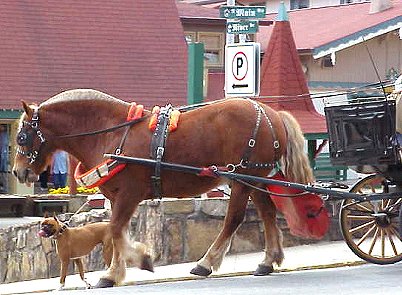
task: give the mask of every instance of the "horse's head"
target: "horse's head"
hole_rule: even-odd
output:
[[[22,102],[25,113],[22,114],[16,139],[17,147],[16,155],[14,160],[13,173],[17,178],[20,183],[24,183],[28,185],[38,180],[38,175],[45,170],[50,160],[50,156],[47,148],[46,147],[47,142],[46,141],[45,136],[40,128],[39,111],[39,107],[34,105],[29,107],[25,102]]]

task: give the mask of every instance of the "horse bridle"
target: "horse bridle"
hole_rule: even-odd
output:
[[[38,108],[34,108],[32,117],[30,121],[22,121],[22,126],[21,126],[16,139],[18,145],[17,149],[17,153],[24,156],[29,160],[29,164],[33,164],[39,155],[42,145],[46,140],[44,136],[39,127],[39,119]],[[36,149],[33,148],[34,142],[34,134],[39,138],[40,144],[38,148]],[[27,151],[23,151],[21,147],[27,147],[28,149]]]
[[[22,125],[17,135],[17,139],[16,140],[18,145],[17,149],[17,153],[24,156],[29,160],[29,164],[33,164],[38,157],[41,149],[46,140],[44,135],[41,131],[39,127],[39,107],[33,109],[33,113],[32,117],[30,121],[22,121]],[[100,134],[103,133],[111,132],[120,128],[126,127],[126,125],[128,129],[131,126],[146,119],[150,116],[148,115],[110,127],[99,130],[93,131],[74,134],[69,134],[56,136],[54,137],[61,138],[67,138],[80,137]],[[36,149],[33,148],[34,142],[34,134],[38,137],[40,141],[40,146]],[[125,134],[120,144],[119,150],[124,143],[124,140],[127,134]],[[27,151],[23,151],[20,147],[26,147],[29,149]]]

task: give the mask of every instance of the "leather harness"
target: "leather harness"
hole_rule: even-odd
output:
[[[227,167],[230,172],[234,172],[236,168],[261,169],[273,168],[279,159],[279,151],[280,145],[275,131],[273,127],[272,122],[261,105],[260,105],[255,101],[248,99],[253,105],[257,114],[256,123],[245,151],[239,163],[240,164],[228,164]],[[170,104],[162,108],[158,116],[156,128],[152,136],[150,148],[150,157],[156,161],[154,172],[154,174],[151,178],[153,196],[160,198],[162,198],[161,167],[161,162],[164,156],[166,140],[169,132],[168,129],[170,121],[170,115],[174,108]],[[274,154],[274,161],[271,163],[253,163],[249,161],[252,151],[255,146],[257,135],[260,127],[263,115],[266,118],[268,126],[270,127],[273,139]]]
[[[161,108],[159,114],[157,118],[157,122],[156,127],[153,133],[150,146],[150,157],[156,161],[154,170],[154,174],[151,178],[152,187],[153,191],[153,195],[159,198],[163,197],[162,196],[162,192],[161,177],[160,178],[161,170],[161,162],[164,154],[166,141],[167,140],[169,123],[170,123],[170,116],[173,108],[170,104]]]

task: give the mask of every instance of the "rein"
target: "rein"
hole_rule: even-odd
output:
[[[55,136],[57,138],[70,138],[88,136],[95,135],[112,132],[116,130],[124,127],[133,125],[142,121],[152,116],[152,114],[147,114],[142,117],[129,121],[119,124],[115,126],[102,129],[93,131],[74,134],[70,134]],[[191,110],[208,105],[215,103],[212,101],[210,102],[201,103],[187,106],[183,106],[176,108],[180,111],[185,112]]]
[[[112,132],[116,130],[124,127],[133,125],[142,121],[152,116],[149,114],[142,117],[129,121],[110,127],[94,131],[73,134],[59,135],[54,137],[59,138],[70,138],[88,136],[95,135]]]

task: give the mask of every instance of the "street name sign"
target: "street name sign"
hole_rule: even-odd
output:
[[[226,97],[255,96],[259,96],[260,76],[260,43],[249,42],[247,43],[243,43],[227,44],[225,48],[225,93]]]
[[[257,33],[258,29],[258,21],[254,20],[249,20],[251,21],[239,21],[235,22],[229,21],[227,23],[226,29],[227,27],[227,33],[234,34],[250,34]]]
[[[220,17],[230,19],[252,19],[265,18],[266,12],[266,7],[264,6],[221,6],[219,10],[220,12]]]

